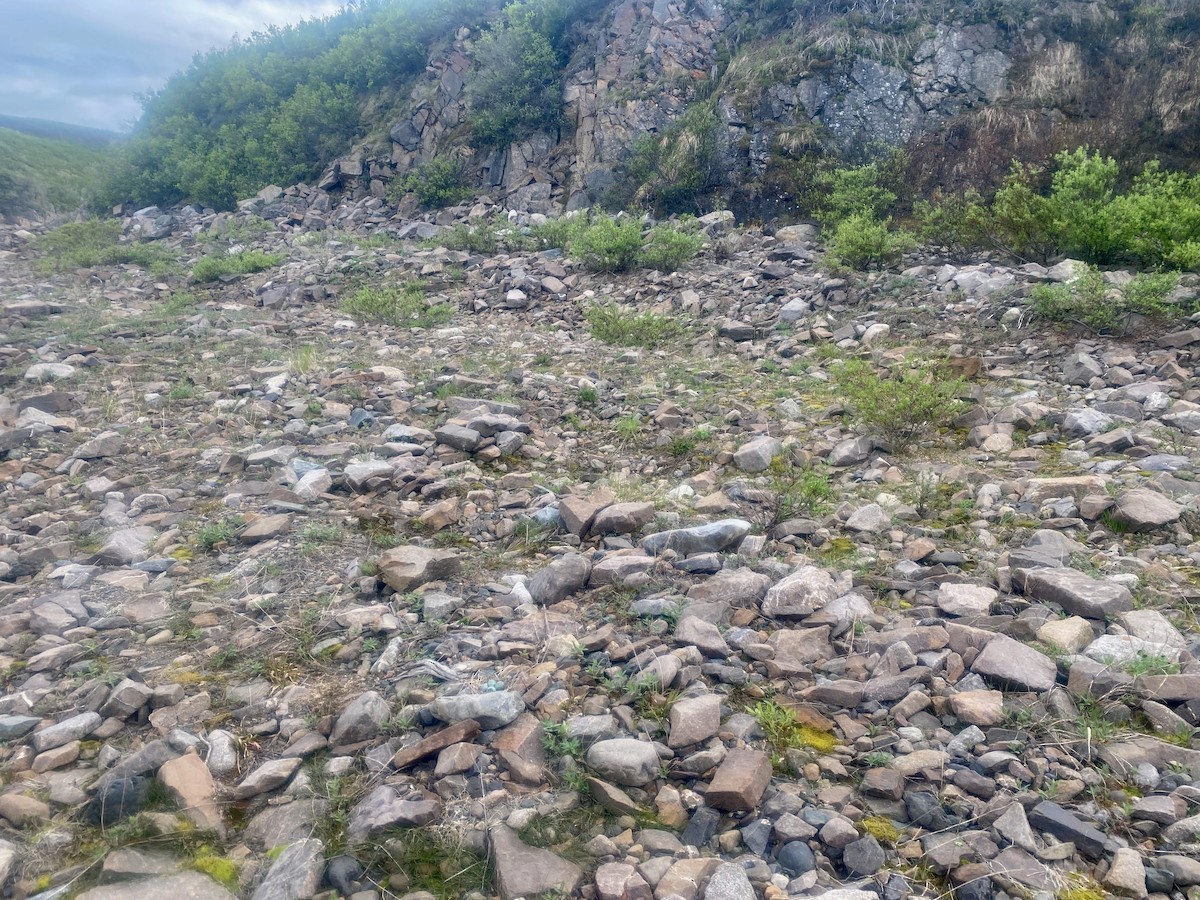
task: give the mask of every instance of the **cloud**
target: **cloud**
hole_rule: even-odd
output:
[[[39,0],[33,3],[3,3],[0,9],[0,113],[56,120],[94,127],[124,129],[140,115],[138,96],[160,88],[171,74],[187,66],[196,53],[227,45],[235,35],[243,37],[272,25],[282,25],[334,13],[342,5],[340,0],[158,0]]]

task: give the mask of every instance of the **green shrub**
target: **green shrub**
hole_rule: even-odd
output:
[[[340,307],[348,314],[362,320],[401,326],[426,328],[448,322],[453,316],[453,307],[443,303],[429,305],[423,288],[419,282],[411,281],[400,287],[362,287],[343,301]]]
[[[1117,246],[1111,206],[1114,198],[1118,169],[1115,159],[1102,157],[1099,152],[1089,153],[1087,148],[1080,147],[1073,151],[1063,151],[1056,155],[1051,184],[1050,209],[1060,249],[1068,254],[1099,262],[1111,260]]]
[[[890,229],[891,219],[878,220],[861,213],[856,213],[838,223],[832,236],[828,241],[826,261],[834,269],[844,268],[859,269],[879,268],[897,261],[904,252],[913,248],[916,244],[914,236],[907,231]]]
[[[443,155],[417,166],[409,175],[397,182],[399,193],[411,192],[415,194],[419,203],[427,209],[440,208],[455,205],[470,197],[473,192],[466,183],[464,170],[460,161]]]
[[[881,438],[896,452],[904,452],[915,443],[949,427],[955,418],[964,411],[966,404],[957,398],[964,385],[963,380],[954,376],[941,360],[912,357],[880,378],[866,361],[859,359],[845,361],[832,370],[839,395],[848,406],[850,419],[861,430]]]
[[[988,240],[990,215],[986,203],[978,192],[969,188],[965,193],[936,198],[932,201],[918,201],[914,206],[914,216],[919,224],[919,236],[924,242],[946,246],[961,253],[986,245]]]
[[[627,271],[638,263],[642,248],[642,227],[640,222],[631,218],[618,219],[607,217],[602,217],[573,230],[569,237],[567,249],[571,256],[578,258],[589,270],[610,273]]]
[[[484,254],[494,254],[498,248],[498,241],[494,228],[486,224],[472,226],[465,223],[461,223],[446,230],[428,242],[430,245]]]
[[[1014,162],[1007,178],[994,197],[992,203],[992,239],[1005,250],[1021,259],[1047,260],[1057,249],[1057,238],[1052,206],[1049,200],[1039,192],[1036,185],[1037,169]]]
[[[244,250],[233,254],[215,254],[203,257],[193,266],[192,275],[197,282],[206,282],[216,280],[225,275],[241,275],[259,272],[277,265],[285,259],[285,255],[281,253],[268,253],[258,250]]]
[[[528,231],[528,241],[536,249],[566,248],[576,232],[587,226],[587,220],[582,215],[569,218],[565,217],[550,219],[542,224],[530,227]]]
[[[649,237],[639,254],[639,261],[642,266],[663,272],[673,272],[683,264],[697,255],[703,246],[704,240],[701,235],[663,226],[651,230]]]
[[[878,220],[891,210],[897,199],[895,187],[903,157],[896,154],[886,160],[853,167],[842,167],[816,173],[814,180],[815,202],[812,210],[813,218],[825,227],[836,226],[847,218],[859,216]]]
[[[592,306],[585,313],[592,335],[606,343],[626,347],[657,348],[682,335],[684,328],[677,319],[650,311],[638,312],[623,307],[614,302]]]
[[[721,182],[720,148],[719,139],[721,124],[716,114],[715,101],[695,102],[659,134],[647,134],[636,140],[609,205],[622,206],[631,202],[641,204],[663,214],[697,210],[703,197]]]
[[[64,225],[42,236],[35,246],[45,254],[39,265],[46,272],[61,271],[104,265],[134,264],[145,268],[155,274],[165,274],[173,270],[178,261],[168,248],[158,244],[144,243],[121,243],[122,224],[116,219],[91,219]]]
[[[1082,325],[1098,333],[1122,332],[1127,326],[1131,315],[1136,314],[1157,320],[1169,322],[1190,314],[1191,308],[1171,304],[1168,299],[1178,281],[1175,273],[1139,274],[1122,288],[1106,285],[1102,273],[1089,265],[1080,275],[1066,283],[1036,286],[1031,293],[1033,311],[1039,317],[1050,321]]]
[[[475,68],[468,83],[467,94],[470,106],[469,123],[473,134],[480,143],[490,146],[501,147],[540,131],[555,131],[561,123],[562,63],[550,37],[545,33],[536,6],[518,1],[505,9],[502,17],[478,43],[475,55]]]

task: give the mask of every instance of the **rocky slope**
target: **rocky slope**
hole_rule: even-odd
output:
[[[125,223],[191,262],[257,212],[273,226],[242,243],[287,254],[278,268],[205,286],[127,266],[41,275],[30,229],[0,232],[0,662],[3,666],[0,880],[11,897],[373,898],[586,896],[590,900],[782,900],[786,897],[1194,897],[1200,883],[1200,689],[1195,470],[1200,398],[1195,372],[1200,326],[1110,340],[1031,328],[1028,290],[1071,271],[913,258],[904,273],[832,278],[807,228],[732,232],[714,215],[707,253],[677,274],[593,275],[557,251],[476,253],[437,247],[442,224],[404,219],[376,198],[344,201],[295,189],[248,203],[235,218],[191,211]],[[970,405],[956,425],[900,456],[848,427],[830,374],[837,360],[860,355],[883,366],[924,350],[948,354],[968,380]],[[338,305],[356,285],[418,278],[452,311],[448,322],[404,329],[357,320]],[[656,351],[610,346],[590,333],[584,311],[605,298],[679,321],[679,337]],[[457,216],[488,216],[485,202]]]
[[[1039,4],[1002,0],[986,8],[974,3],[738,4],[621,0],[596,14],[564,75],[564,126],[500,148],[480,148],[470,139],[470,85],[475,74],[474,50],[483,28],[463,27],[449,47],[436,51],[390,130],[390,154],[367,145],[330,168],[323,181],[379,196],[392,178],[438,156],[462,157],[474,184],[501,196],[507,208],[537,212],[586,207],[606,199],[615,186],[630,192],[637,188],[622,171],[638,139],[648,135],[685,143],[696,138],[671,134],[671,127],[688,108],[710,102],[717,136],[717,178],[705,188],[735,205],[740,218],[766,219],[788,213],[814,156],[825,153],[853,160],[898,147],[910,152],[909,180],[917,197],[939,190],[996,187],[1014,158],[1042,164],[1057,151],[1088,143],[1136,167],[1152,157],[1186,170],[1194,169],[1200,62],[1194,45],[1195,11],[1178,3],[1129,4],[1104,0]],[[714,202],[705,190],[696,197],[700,206]]]

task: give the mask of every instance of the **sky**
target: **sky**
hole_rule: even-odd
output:
[[[159,89],[174,72],[187,67],[195,53],[226,45],[234,35],[246,36],[269,25],[283,25],[336,12],[342,0],[0,0],[0,114],[37,118],[118,131],[127,130],[141,113],[138,96]]]

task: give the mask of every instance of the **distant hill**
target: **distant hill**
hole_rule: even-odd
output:
[[[31,216],[72,212],[92,201],[101,182],[109,173],[112,166],[114,141],[91,143],[68,139],[43,137],[5,127],[0,129],[0,216]],[[46,123],[68,131],[93,132],[97,135],[109,134],[95,129],[78,129],[74,126]],[[2,117],[0,121],[9,121],[12,117]]]
[[[37,137],[66,141],[96,148],[108,146],[125,140],[126,136],[118,132],[41,119],[13,116],[0,114],[0,128],[8,129]]]

